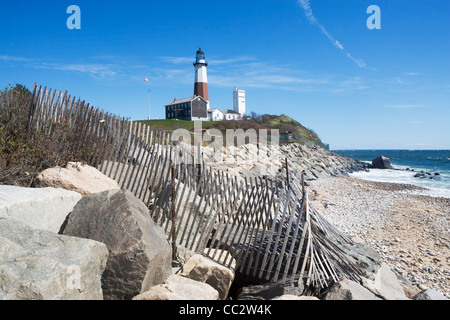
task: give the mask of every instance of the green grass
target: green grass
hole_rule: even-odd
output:
[[[180,128],[185,129],[192,131],[194,128],[194,122],[192,121],[170,119],[168,120],[148,120],[136,121],[147,125],[156,130],[175,130]],[[214,121],[203,121],[202,123],[203,127],[208,127],[213,126],[218,122]]]

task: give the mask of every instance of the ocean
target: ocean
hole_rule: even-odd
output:
[[[430,190],[419,193],[431,196],[450,198],[450,150],[332,150],[332,152],[353,158],[360,161],[371,163],[373,159],[382,156],[388,157],[394,170],[373,169],[369,169],[369,172],[356,172],[351,175],[362,179],[381,182],[385,182],[410,184],[426,188]],[[427,175],[423,178],[413,176],[422,171],[432,175]]]

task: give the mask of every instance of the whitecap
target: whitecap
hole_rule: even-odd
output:
[[[429,189],[424,191],[416,190],[422,194],[432,196],[443,197],[450,198],[450,187],[448,183],[447,175],[441,174],[441,180],[430,179],[428,178],[422,179],[413,176],[417,173],[417,169],[413,169],[416,171],[406,170],[376,169],[369,169],[369,171],[360,171],[349,174],[351,176],[365,180],[379,182],[396,183],[413,185]]]

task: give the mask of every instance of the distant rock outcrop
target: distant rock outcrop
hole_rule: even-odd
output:
[[[224,147],[221,154],[212,148],[206,147],[202,149],[204,159],[207,165],[216,170],[226,172],[233,175],[241,176],[245,178],[267,178],[273,180],[280,180],[301,181],[301,173],[304,173],[306,181],[315,180],[321,177],[326,177],[342,175],[346,175],[354,171],[365,170],[366,164],[351,158],[334,153],[321,147],[311,147],[297,143],[293,143],[280,145],[268,145],[260,143],[256,145],[250,144],[245,144],[238,147],[234,146]],[[287,177],[286,168],[286,162],[289,174]]]
[[[372,165],[370,166],[371,168],[382,169],[392,169],[391,163],[389,158],[382,156],[381,156],[373,160],[372,161]]]

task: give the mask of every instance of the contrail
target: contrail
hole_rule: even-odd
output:
[[[317,20],[312,11],[310,4],[310,0],[298,0],[299,5],[304,9],[306,18],[307,18],[312,25],[314,25],[320,29],[323,34],[327,37],[334,46],[340,50],[344,51],[345,50],[344,46],[329,33],[321,23]],[[365,62],[361,59],[356,59],[352,57],[350,53],[346,53],[347,57],[350,59],[361,68],[365,68],[366,66]]]

